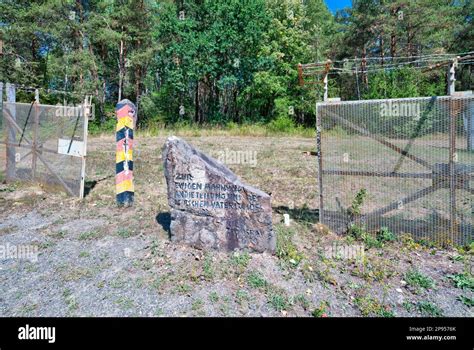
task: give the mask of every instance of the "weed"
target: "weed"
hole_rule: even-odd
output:
[[[211,292],[208,297],[210,302],[214,303],[217,303],[219,301],[219,297],[217,293],[217,292],[213,291],[215,292]]]
[[[70,312],[78,310],[79,306],[79,305],[76,299],[73,295],[67,295],[69,296],[65,296],[65,301],[68,307],[68,309]]]
[[[79,254],[80,259],[81,258],[85,258],[90,257],[90,253],[83,251]]]
[[[193,311],[197,311],[201,309],[202,309],[203,305],[204,307],[204,303],[201,299],[197,299],[192,303],[191,307]]]
[[[367,232],[365,228],[357,224],[351,224],[348,230],[348,235],[353,237],[357,240],[362,241],[367,249],[374,248],[372,247],[380,248],[384,245],[379,240],[375,237],[377,236],[370,234],[372,233]]]
[[[238,290],[237,291],[235,297],[238,304],[240,305],[244,302],[242,301],[248,301],[250,300],[250,296],[249,295],[245,290],[240,289]]]
[[[419,250],[421,249],[421,245],[415,241],[411,235],[407,234],[404,234],[400,236],[400,239],[404,247],[408,250]]]
[[[348,213],[351,217],[353,219],[361,213],[361,208],[364,202],[367,195],[367,190],[363,188],[361,188],[357,193],[351,204],[351,205],[348,209]]]
[[[122,238],[128,238],[134,235],[133,231],[127,228],[119,228],[117,231],[117,235]]]
[[[425,316],[434,317],[441,317],[443,316],[443,312],[439,307],[432,303],[427,301],[421,301],[416,304],[416,306],[419,312]]]
[[[453,283],[456,288],[474,290],[474,277],[470,276],[466,273],[458,273],[460,274],[449,275],[447,276]]]
[[[263,289],[267,287],[268,283],[264,278],[259,272],[253,271],[247,276],[247,282],[250,286],[254,288]]]
[[[315,281],[315,273],[312,265],[307,262],[305,263],[304,263],[302,267],[301,272],[305,281],[309,283],[311,283]]]
[[[63,272],[63,278],[65,282],[75,281],[79,280],[83,278],[89,278],[93,276],[93,272],[90,270],[85,268],[79,267],[75,268],[72,268],[67,270]]]
[[[403,306],[407,312],[411,313],[414,310],[415,306],[412,302],[404,301],[403,304]]]
[[[461,301],[463,304],[471,308],[472,307],[474,307],[474,299],[466,296],[461,295],[457,297],[457,300]]]
[[[377,233],[376,237],[378,241],[383,243],[388,242],[392,242],[396,240],[396,238],[395,234],[391,232],[388,228],[384,227],[382,227]]]
[[[84,241],[82,240],[88,240],[98,238],[99,234],[99,232],[97,231],[86,231],[88,232],[84,232],[79,235],[78,240]]]
[[[205,278],[209,280],[212,280],[214,277],[215,273],[214,269],[212,265],[212,259],[210,256],[206,256],[203,263],[203,273]]]
[[[65,237],[68,232],[65,230],[61,230],[51,235],[52,237],[60,239]]]
[[[295,304],[301,306],[304,310],[308,310],[310,306],[310,302],[309,301],[304,294],[299,294],[291,298],[290,302],[291,304]]]
[[[316,271],[316,275],[320,281],[324,283],[325,284],[337,285],[337,282],[330,272],[329,268],[327,268],[325,269]]]
[[[313,309],[312,316],[314,317],[318,317],[318,318],[322,317],[326,317],[328,316],[328,312],[327,309],[328,309],[330,304],[326,301],[322,301],[318,307],[314,310]]]
[[[178,284],[176,288],[177,292],[181,294],[188,294],[192,289],[190,285],[183,283],[182,284]]]
[[[393,313],[388,305],[383,305],[381,302],[374,298],[369,296],[362,296],[364,297],[359,297],[355,299],[355,304],[357,305],[363,316],[371,316],[390,317],[394,317]]]
[[[276,228],[277,239],[276,256],[286,262],[290,264],[290,266],[296,267],[301,261],[304,258],[303,254],[299,252],[295,245],[292,241],[292,237],[294,236],[294,230],[284,227],[280,226]]]
[[[159,291],[162,288],[163,284],[163,278],[157,277],[152,281],[151,286],[155,289]]]
[[[248,265],[251,259],[251,257],[249,253],[248,252],[240,253],[239,252],[236,252],[232,255],[231,259],[231,263],[235,266],[239,267],[242,270],[244,270]]]
[[[465,256],[463,255],[458,255],[454,256],[450,256],[449,259],[456,262],[461,262],[465,261]]]
[[[69,289],[65,289],[63,292],[63,297],[66,298],[67,298],[72,295],[72,291]]]
[[[277,311],[281,311],[287,309],[289,305],[288,299],[284,293],[282,292],[275,292],[270,294],[268,298],[268,301],[273,308]]]
[[[407,284],[413,287],[418,288],[430,289],[434,287],[435,285],[434,280],[428,276],[427,276],[423,274],[419,271],[415,269],[411,269],[405,273],[405,280]]]
[[[32,312],[33,312],[38,309],[38,304],[27,304],[20,307],[19,312],[22,316],[27,316],[31,317]]]
[[[162,308],[158,307],[157,308],[154,313],[154,314],[156,317],[160,317],[164,315],[164,312]]]
[[[388,261],[384,259],[372,259],[370,260],[366,257],[364,257],[362,263],[363,264],[356,264],[352,272],[353,275],[360,277],[368,281],[382,281],[393,276],[395,272],[391,267]]]
[[[132,300],[128,298],[124,297],[120,297],[114,302],[118,305],[124,310],[129,310],[133,308],[134,306],[134,304]]]
[[[120,277],[116,277],[118,278],[113,279],[109,284],[112,288],[117,289],[122,289],[126,284],[126,280]]]

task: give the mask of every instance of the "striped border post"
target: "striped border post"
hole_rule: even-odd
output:
[[[116,104],[116,115],[117,119],[116,134],[116,198],[118,206],[132,206],[134,199],[133,168],[133,132],[136,121],[136,106],[130,101],[125,99]]]

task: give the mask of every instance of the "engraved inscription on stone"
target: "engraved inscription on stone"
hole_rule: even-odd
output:
[[[272,227],[270,196],[263,192],[244,183],[227,168],[216,160],[197,150],[183,140],[176,137],[170,137],[166,142],[163,152],[165,175],[168,187],[168,199],[171,210],[171,219],[170,232],[172,241],[183,241],[198,248],[209,248],[222,250],[247,249],[260,252],[267,251],[273,252],[275,248],[275,239]]]

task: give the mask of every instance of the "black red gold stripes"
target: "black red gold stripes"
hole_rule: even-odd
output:
[[[134,104],[130,101],[125,99],[119,102],[116,106],[116,115],[117,119],[116,134],[116,198],[118,206],[128,206],[133,204],[134,198],[133,169],[133,131],[136,119],[136,109]]]

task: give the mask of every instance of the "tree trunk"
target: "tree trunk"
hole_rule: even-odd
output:
[[[118,101],[119,103],[122,99],[122,90],[124,71],[124,61],[123,63],[124,58],[123,55],[124,51],[124,47],[123,39],[120,40],[119,59],[119,76],[118,95]]]
[[[380,49],[381,64],[383,67],[384,63],[384,34],[383,30],[382,30],[379,41]]]
[[[362,53],[362,59],[361,63],[362,77],[363,81],[366,86],[368,85],[367,66],[367,60],[366,62],[367,55],[367,51],[365,45],[364,45]]]
[[[135,71],[135,86],[136,106],[136,125],[138,125],[139,115],[139,109],[141,90],[141,70],[139,66],[136,66]]]
[[[199,121],[199,79],[196,83],[195,94],[195,114],[194,119],[197,124]]]

